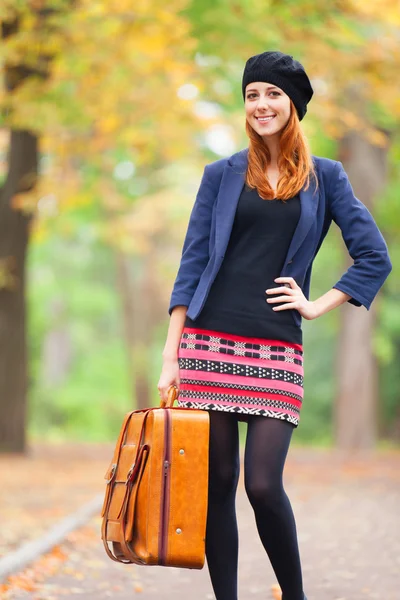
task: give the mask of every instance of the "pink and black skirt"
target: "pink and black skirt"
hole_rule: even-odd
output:
[[[303,346],[298,344],[264,338],[248,337],[204,329],[184,327],[178,352],[178,359],[180,371],[180,389],[178,399],[178,407],[221,411],[239,414],[238,420],[247,421],[249,415],[270,417],[288,421],[296,428],[299,423],[303,394]]]

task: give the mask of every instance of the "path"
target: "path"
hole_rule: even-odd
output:
[[[386,453],[369,457],[347,459],[329,451],[293,448],[289,452],[285,474],[285,488],[292,504],[296,519],[305,586],[308,600],[398,600],[400,596],[400,485],[399,453]],[[99,600],[110,598],[117,600],[130,600],[134,597],[150,600],[214,600],[206,564],[202,570],[196,570],[114,564],[105,554],[99,535],[100,520],[96,518],[78,532],[71,534],[63,545],[23,575],[32,586],[26,591],[17,588],[16,580],[9,591],[3,593],[4,600],[58,600],[80,596],[86,600]],[[272,599],[271,586],[276,580],[257,533],[252,510],[243,487],[243,467],[237,497],[237,508],[240,542],[239,565],[239,600]]]

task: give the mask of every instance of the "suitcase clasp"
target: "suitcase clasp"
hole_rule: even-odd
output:
[[[112,466],[110,473],[110,477],[106,481],[107,484],[111,483],[111,482],[115,475],[117,467],[117,465],[115,462]]]
[[[132,476],[135,466],[136,463],[134,462],[130,468],[127,474],[125,485],[128,485]]]

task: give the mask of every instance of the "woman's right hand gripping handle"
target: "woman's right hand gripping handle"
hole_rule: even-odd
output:
[[[168,398],[168,391],[171,386],[175,385],[177,389],[177,393],[179,396],[180,384],[180,379],[178,357],[178,352],[182,333],[186,317],[187,306],[177,306],[172,310],[166,342],[163,352],[163,364],[162,369],[157,387],[159,391],[160,398],[166,402]]]

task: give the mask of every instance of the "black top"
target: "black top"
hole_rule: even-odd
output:
[[[186,316],[185,326],[204,328],[238,335],[267,338],[302,344],[302,329],[293,321],[293,309],[278,311],[271,310],[273,306],[278,306],[285,303],[267,303],[266,299],[277,295],[265,293],[265,289],[282,286],[273,280],[280,276],[290,243],[300,216],[300,199],[298,195],[284,202],[278,199],[265,200],[260,197],[257,190],[249,188],[245,185],[239,199],[231,234],[223,262],[214,281],[202,310],[195,321]]]

